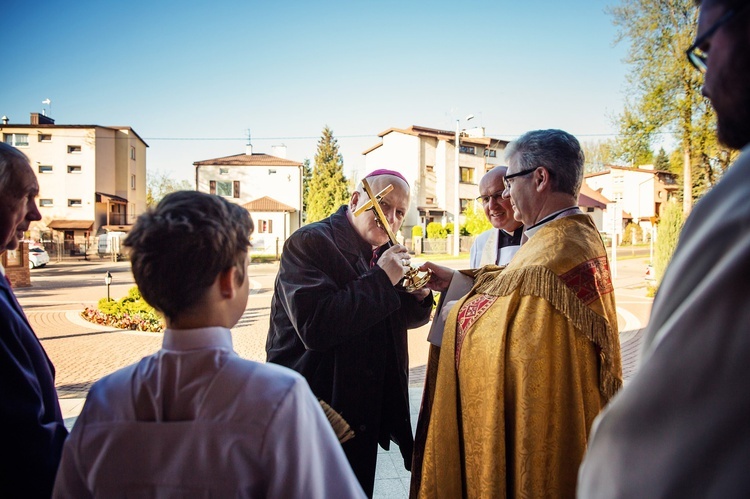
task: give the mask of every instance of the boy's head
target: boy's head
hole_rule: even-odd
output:
[[[179,191],[166,195],[157,207],[140,216],[123,244],[129,248],[133,275],[142,295],[148,303],[161,312],[169,319],[173,319],[199,301],[221,273],[234,267],[238,269],[236,275],[241,282],[245,279],[249,238],[253,231],[253,224],[247,210],[220,197],[194,191]]]

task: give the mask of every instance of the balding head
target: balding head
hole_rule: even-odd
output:
[[[496,166],[481,178],[479,185],[480,196],[483,208],[486,216],[494,228],[501,229],[511,233],[522,224],[514,219],[512,208],[509,200],[502,197],[502,194],[505,188],[504,179],[507,170],[507,166]]]
[[[400,229],[409,206],[409,195],[410,191],[408,183],[399,176],[388,174],[372,175],[365,177],[374,195],[385,189],[390,184],[394,188],[381,200],[380,205],[394,234]],[[370,210],[355,217],[353,214],[356,209],[369,201],[369,197],[364,190],[361,182],[357,189],[352,195],[349,205],[348,216],[351,224],[360,237],[374,247],[380,246],[388,241],[387,232],[377,225],[375,214]]]
[[[0,142],[0,252],[17,249],[19,241],[23,238],[23,234],[29,227],[31,221],[40,220],[41,216],[35,202],[35,198],[39,190],[36,178],[25,155],[10,145]]]

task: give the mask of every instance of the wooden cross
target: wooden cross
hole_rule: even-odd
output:
[[[362,182],[365,191],[369,197],[368,201],[354,211],[354,216],[359,216],[364,212],[371,209],[373,210],[379,226],[386,232],[392,245],[398,244],[392,231],[387,219],[380,205],[380,201],[393,189],[393,185],[390,184],[378,193],[374,195],[367,179],[363,179]]]

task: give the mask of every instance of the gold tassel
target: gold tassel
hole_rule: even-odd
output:
[[[600,347],[600,391],[609,401],[622,386],[621,371],[614,366],[612,353],[619,343],[616,334],[606,320],[580,301],[577,297],[559,278],[552,270],[542,266],[528,266],[515,270],[502,272],[493,270],[482,274],[476,281],[472,294],[486,294],[492,296],[506,296],[516,291],[523,296],[536,296],[549,302],[579,329],[586,335],[587,339]]]
[[[341,445],[350,439],[354,438],[355,434],[345,419],[328,404],[322,400],[318,400]]]

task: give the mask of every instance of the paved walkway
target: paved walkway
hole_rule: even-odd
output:
[[[161,345],[161,335],[152,333],[124,331],[89,323],[78,316],[85,306],[94,304],[101,295],[101,282],[81,276],[88,286],[77,284],[63,296],[55,296],[55,285],[48,283],[18,291],[19,298],[34,329],[55,366],[57,371],[56,382],[61,406],[67,425],[71,428],[81,410],[89,387],[99,378],[158,350]],[[255,281],[246,311],[232,332],[234,347],[241,357],[263,362],[265,358],[265,336],[269,319],[269,287],[265,288]],[[398,448],[394,445],[390,451],[379,450],[375,491],[375,498],[404,498],[408,496],[410,474],[405,469]],[[421,399],[425,368],[427,345],[425,341],[428,327],[410,332],[410,353],[411,361],[409,393],[413,427],[416,423]],[[638,357],[642,336],[640,322],[625,310],[618,309],[619,325],[631,328],[620,333],[624,377],[627,381],[638,368]],[[133,283],[121,282],[120,296]],[[123,282],[127,274],[123,273],[118,279]]]

